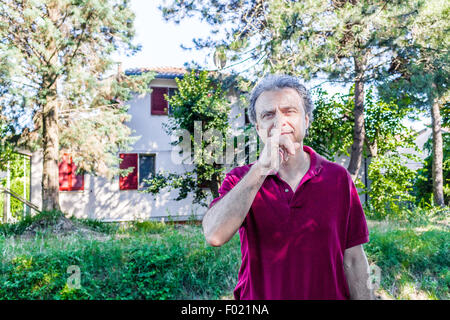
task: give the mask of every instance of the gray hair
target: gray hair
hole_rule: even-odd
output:
[[[252,91],[250,97],[250,103],[248,113],[249,119],[253,125],[256,123],[256,114],[255,105],[256,101],[261,94],[266,91],[270,91],[277,90],[285,88],[292,88],[296,90],[300,96],[302,100],[305,111],[309,118],[309,125],[313,120],[313,112],[314,106],[310,95],[307,89],[299,82],[298,78],[292,76],[275,74],[276,75],[269,75],[265,77],[261,80],[257,84]]]

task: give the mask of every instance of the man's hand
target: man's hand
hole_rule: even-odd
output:
[[[270,133],[270,134],[266,140],[266,143],[261,153],[257,163],[261,168],[264,175],[271,175],[276,173],[279,169],[280,163],[289,159],[289,155],[294,155],[301,146],[300,143],[294,142],[290,139],[289,135],[283,134],[279,128],[273,128]]]

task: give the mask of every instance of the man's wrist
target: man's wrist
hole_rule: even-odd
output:
[[[258,181],[261,180],[263,181],[269,174],[269,169],[266,168],[262,166],[259,162],[260,161],[256,161],[254,165],[252,166],[251,171],[252,176],[257,177],[258,177]]]

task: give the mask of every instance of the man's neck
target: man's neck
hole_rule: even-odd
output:
[[[282,162],[280,165],[279,174],[282,179],[294,179],[301,175],[302,176],[307,172],[310,166],[310,157],[309,153],[303,150],[303,143],[301,143],[301,147],[296,153],[296,154],[292,156],[290,155],[287,161]]]

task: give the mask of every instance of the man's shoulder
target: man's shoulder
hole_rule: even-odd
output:
[[[345,179],[349,178],[349,173],[347,169],[345,167],[338,163],[329,160],[322,156],[318,154],[317,154],[320,159],[322,169],[324,173],[339,177]]]

